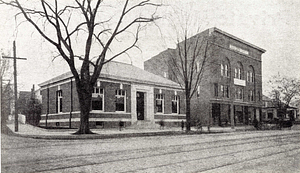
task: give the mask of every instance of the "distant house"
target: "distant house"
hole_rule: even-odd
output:
[[[291,117],[295,119],[298,119],[298,114],[299,110],[298,108],[289,106],[285,115],[281,112],[280,108],[280,104],[278,102],[263,95],[262,99],[264,103],[264,105],[262,109],[262,118],[263,120],[267,120],[282,119],[280,118],[286,119],[290,119]]]
[[[173,126],[180,126],[181,121],[185,119],[185,110],[184,93],[178,84],[172,81],[145,71],[135,66],[123,63],[112,61],[104,65],[92,95],[92,99],[90,115],[90,128],[111,127],[118,126],[120,121],[126,122],[126,126],[131,125],[136,125],[145,126],[154,125],[162,120],[168,125]],[[76,89],[74,78],[71,72],[68,72],[52,79],[39,84],[42,98],[43,109],[40,124],[42,126],[62,126],[75,128],[79,126],[80,114],[79,102]]]
[[[26,108],[27,104],[30,99],[32,95],[33,94],[29,91],[21,91],[19,92],[18,103],[18,112],[22,114],[26,114],[24,112]]]
[[[274,118],[278,118],[278,112],[277,107],[273,101],[273,100],[264,95],[262,97],[263,104],[264,103],[262,111],[262,119],[265,120],[273,120]]]

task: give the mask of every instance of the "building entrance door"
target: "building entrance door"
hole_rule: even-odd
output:
[[[137,103],[136,108],[137,110],[136,109],[137,115],[137,120],[144,120],[144,93],[142,92],[137,92],[136,95],[136,103]]]
[[[220,104],[214,103],[212,103],[212,112],[213,124],[216,125],[221,125],[220,108]]]

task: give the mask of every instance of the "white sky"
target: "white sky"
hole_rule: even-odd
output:
[[[201,32],[208,28],[215,27],[242,39],[266,50],[266,53],[262,54],[263,80],[264,84],[274,75],[279,73],[284,76],[300,78],[300,0],[198,0],[164,0],[163,2],[171,6],[163,6],[157,13],[164,17],[169,16],[173,16],[172,21],[176,22],[176,15],[172,14],[171,5],[181,9],[190,15],[191,20],[195,21],[194,29],[200,27]],[[64,60],[58,58],[52,62],[54,48],[39,36],[29,24],[21,24],[16,31],[17,25],[14,18],[15,11],[0,4],[0,48],[3,52],[12,56],[12,42],[16,38],[17,46],[17,57],[27,57],[26,61],[18,60],[18,76],[19,90],[30,90],[33,84],[38,84],[69,70]],[[171,32],[172,28],[164,18],[156,23],[160,28],[160,32],[156,26],[152,25],[145,30],[140,36],[139,45],[142,51],[132,51],[131,57],[134,65],[142,67],[142,62],[168,48],[174,47],[175,43],[176,35]],[[118,60],[130,63],[129,57],[123,57]],[[267,85],[264,85],[263,90],[267,90]]]

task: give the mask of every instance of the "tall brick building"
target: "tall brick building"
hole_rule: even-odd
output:
[[[209,67],[205,69],[203,77],[198,89],[198,93],[194,95],[191,101],[191,116],[194,121],[200,121],[204,124],[212,124],[221,126],[226,125],[248,124],[255,119],[260,120],[261,118],[262,98],[262,55],[265,51],[265,50],[223,31],[217,28],[210,28],[196,35],[198,37],[209,40],[210,48]],[[168,65],[166,64],[171,56],[176,56],[176,52],[178,52],[178,45],[182,44],[182,42],[178,44],[176,49],[168,49],[144,62],[144,69],[157,75],[176,81]],[[193,45],[195,35],[187,40]]]
[[[153,74],[131,65],[112,61],[104,65],[99,78],[93,92],[90,116],[90,124],[91,128],[118,126],[119,121],[125,122],[126,126],[131,125],[150,126],[163,120],[166,125],[174,125],[179,126],[185,118],[185,110],[183,92],[179,85],[172,81]],[[80,114],[79,103],[74,78],[70,71],[40,84],[41,90],[43,109],[40,124],[42,126],[52,126],[79,127]]]

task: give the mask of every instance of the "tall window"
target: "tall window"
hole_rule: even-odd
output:
[[[227,57],[223,63],[222,61],[221,68],[221,76],[229,77],[230,76],[229,71],[229,61]]]
[[[221,64],[221,76],[224,76],[224,66],[225,65]]]
[[[248,95],[249,99],[248,97],[249,101],[254,101],[254,94],[253,90],[250,90],[249,93],[249,97]]]
[[[200,72],[200,63],[198,62],[196,62],[196,71],[197,73]]]
[[[224,73],[226,77],[229,77],[228,66],[226,63],[224,66]]]
[[[116,111],[125,111],[125,107],[126,103],[125,105],[126,100],[125,98],[126,94],[125,90],[124,90],[118,89],[120,90],[116,90]]]
[[[221,93],[223,98],[225,96],[224,87],[224,85],[220,85]]]
[[[168,77],[168,73],[167,72],[163,72],[163,77],[166,78]]]
[[[216,96],[217,98],[218,94],[218,84],[216,83],[214,83],[214,96]]]
[[[197,86],[197,97],[200,97],[200,86]]]
[[[163,111],[164,105],[164,99],[163,94],[156,94],[156,112],[159,113],[163,113],[164,109]]]
[[[254,81],[254,70],[253,66],[249,66],[249,71],[247,73],[247,82],[249,82],[253,83]]]
[[[172,97],[172,113],[174,113],[178,114],[179,112],[179,96],[175,95]]]
[[[103,88],[95,87],[94,88],[92,95],[92,110],[96,110],[103,111],[104,105],[104,100],[103,102],[104,96],[104,92]]]
[[[235,78],[239,79],[243,79],[242,75],[243,77],[243,68],[241,63],[240,62],[236,65],[238,66],[235,68]]]
[[[56,112],[58,113],[62,112],[62,104],[63,106],[62,101],[62,97],[63,99],[62,94],[62,90],[58,90],[57,92],[56,90]]]
[[[222,98],[223,97],[229,98],[229,89],[227,85],[223,85],[219,86],[221,87]]]
[[[236,88],[236,99],[241,100],[243,99],[243,88]]]

